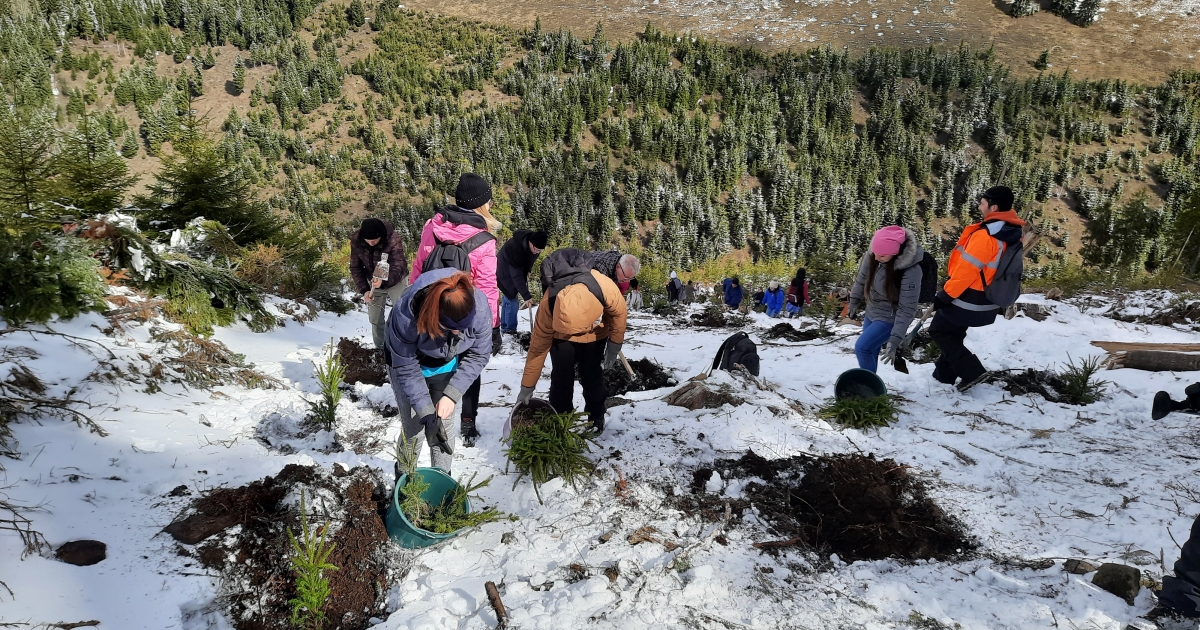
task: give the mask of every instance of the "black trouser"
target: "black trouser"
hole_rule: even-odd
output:
[[[977,379],[986,371],[979,359],[965,347],[964,342],[968,328],[954,323],[940,310],[934,316],[928,330],[929,334],[940,350],[940,355],[935,364],[933,376],[938,381],[947,384],[954,384],[957,378],[962,378],[964,383],[969,383]]]
[[[1159,595],[1159,603],[1163,606],[1189,617],[1200,617],[1200,516],[1193,523],[1190,536],[1181,549],[1180,559],[1174,564],[1174,576],[1164,576],[1162,581],[1163,585]]]
[[[603,418],[605,413],[606,390],[603,379],[602,363],[606,344],[606,339],[588,343],[581,343],[555,339],[552,343],[549,353],[552,364],[551,381],[549,402],[557,412],[563,413],[573,409],[573,395],[576,369],[578,365],[579,380],[583,388],[586,412],[594,418]]]
[[[462,410],[461,417],[469,419],[473,419],[477,418],[478,406],[481,390],[481,376],[476,378],[467,391],[463,393],[462,402]],[[499,326],[493,328],[492,333],[493,349],[491,354],[494,356],[498,353],[501,341],[499,342],[501,335]]]

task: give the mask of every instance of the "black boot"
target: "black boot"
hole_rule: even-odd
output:
[[[1152,407],[1152,420],[1160,420],[1170,413],[1176,411],[1200,411],[1195,405],[1191,395],[1188,400],[1180,401],[1174,401],[1167,391],[1160,391],[1155,395]],[[1200,388],[1196,388],[1195,392],[1200,398]],[[1189,386],[1189,390],[1196,386]]]
[[[603,432],[605,425],[605,416],[602,414],[589,414],[589,420],[591,421],[592,427],[596,434],[600,434]]]
[[[461,423],[461,432],[464,446],[469,448],[475,446],[476,439],[481,436],[476,427],[476,423],[474,418],[462,418]]]
[[[1200,411],[1200,383],[1194,383],[1185,388],[1185,393],[1187,401],[1192,411]]]

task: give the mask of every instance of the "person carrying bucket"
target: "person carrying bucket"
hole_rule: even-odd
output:
[[[388,369],[405,437],[420,441],[422,431],[429,444],[432,466],[449,473],[453,462],[454,442],[458,436],[463,394],[479,376],[490,359],[492,346],[492,310],[486,295],[472,284],[470,275],[452,267],[423,272],[402,295],[398,306],[393,309],[388,324],[387,344],[391,359]]]
[[[852,317],[860,303],[865,302],[862,332],[855,345],[855,352],[860,368],[876,373],[881,347],[885,362],[893,362],[918,308],[923,274],[921,263],[925,253],[910,231],[899,226],[888,226],[878,230],[873,236],[869,251],[863,256],[858,273],[850,293],[848,316]]]

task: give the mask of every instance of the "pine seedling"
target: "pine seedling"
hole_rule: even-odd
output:
[[[400,509],[412,525],[426,530],[425,523],[432,511],[429,504],[424,500],[423,495],[431,486],[419,472],[414,471],[408,473],[406,484],[401,489],[402,500],[400,504]]]
[[[336,346],[331,338],[330,350],[323,364],[317,364],[316,375],[322,394],[322,400],[315,402],[309,402],[311,412],[310,419],[319,424],[326,430],[333,431],[336,420],[336,409],[341,398],[340,384],[343,380],[346,368],[336,350]]]
[[[884,427],[897,420],[899,411],[891,396],[885,395],[871,398],[846,398],[839,400],[835,400],[823,406],[818,412],[819,417],[853,428]]]
[[[1100,370],[1100,357],[1093,356],[1083,359],[1077,366],[1070,357],[1066,367],[1058,376],[1061,382],[1059,393],[1068,404],[1085,405],[1094,403],[1102,398],[1109,383],[1108,381],[1098,380],[1095,376]]]
[[[415,473],[419,456],[419,442],[414,438],[409,438],[402,430],[396,444],[396,449],[394,455],[399,467],[399,473],[402,475],[410,475]]]
[[[509,437],[506,455],[519,472],[517,482],[526,475],[532,479],[536,493],[539,486],[555,477],[561,477],[574,488],[579,479],[588,477],[594,472],[594,465],[584,454],[590,452],[595,439],[589,422],[583,420],[583,413],[568,413],[554,414],[544,413],[531,425],[514,428]]]
[[[290,621],[293,626],[305,630],[321,630],[324,626],[325,617],[324,610],[325,604],[331,593],[331,588],[325,572],[339,569],[327,561],[336,544],[326,541],[327,527],[309,528],[304,492],[301,491],[300,511],[301,515],[301,539],[297,539],[289,527],[288,535],[293,551],[290,561],[296,576],[296,597],[288,601],[292,608]]]

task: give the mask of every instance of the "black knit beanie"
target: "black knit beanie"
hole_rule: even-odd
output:
[[[464,209],[473,210],[482,206],[491,200],[492,196],[491,189],[487,181],[475,173],[465,173],[460,176],[455,192],[455,204],[459,207]]]
[[[540,250],[546,247],[548,240],[547,232],[541,231],[531,232],[528,238],[528,242]]]
[[[361,239],[369,240],[386,237],[386,227],[380,219],[374,218],[368,218],[362,222],[359,233]]]
[[[995,186],[984,192],[981,198],[988,200],[989,205],[993,205],[998,206],[1001,211],[1011,210],[1015,199],[1015,195],[1011,189],[1005,186]]]

